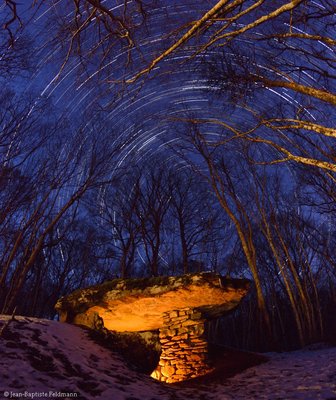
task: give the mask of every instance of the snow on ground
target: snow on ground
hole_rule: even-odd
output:
[[[336,400],[336,347],[314,350],[304,350],[278,354],[268,354],[270,361],[248,369],[223,382],[212,389],[214,395],[213,399],[234,400],[245,400],[249,399],[264,400],[290,400],[294,399],[311,400],[323,399],[328,400]]]
[[[210,381],[206,384],[167,385],[161,384],[144,375],[131,370],[119,356],[92,341],[85,330],[71,325],[50,321],[24,317],[17,317],[9,325],[0,339],[0,398],[68,398],[114,400],[224,400],[290,400],[294,399],[315,400],[319,399],[336,400],[336,348],[322,348],[318,350],[305,350],[279,354],[271,353],[268,362],[248,369],[228,379]],[[2,316],[0,320],[0,330],[2,325],[10,317]]]

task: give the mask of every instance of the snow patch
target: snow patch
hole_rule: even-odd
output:
[[[131,370],[120,356],[102,347],[90,339],[87,331],[75,326],[36,318],[17,317],[9,325],[0,341],[0,398],[17,398],[22,393],[21,398],[43,398],[69,398],[113,400],[180,400],[185,399],[224,400],[294,400],[298,399],[311,400],[321,399],[328,400],[336,400],[336,347],[314,346],[300,351],[285,353],[270,353],[268,362],[248,369],[228,379],[216,380],[212,383],[181,386],[160,384],[147,376]],[[0,316],[0,329],[10,317]],[[64,397],[67,392],[69,397]]]

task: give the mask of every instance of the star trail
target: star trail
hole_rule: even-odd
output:
[[[52,98],[56,106],[64,110],[69,120],[86,118],[93,109],[101,108],[111,133],[107,131],[105,140],[113,140],[113,135],[132,135],[133,139],[124,146],[120,154],[119,166],[133,154],[145,153],[147,158],[165,152],[164,142],[170,143],[174,140],[179,140],[172,131],[170,117],[183,116],[186,111],[198,119],[223,118],[222,103],[209,99],[209,92],[214,90],[214,85],[210,86],[201,68],[203,62],[216,56],[216,50],[211,50],[206,53],[194,53],[194,44],[185,48],[162,62],[150,73],[145,83],[139,81],[129,85],[123,83],[138,70],[145,67],[158,53],[167,47],[168,37],[178,38],[182,33],[176,32],[176,26],[186,26],[203,16],[212,2],[185,2],[181,4],[157,2],[156,6],[148,10],[151,26],[134,33],[137,45],[132,48],[114,49],[103,62],[94,58],[88,62],[84,69],[80,57],[72,56],[64,63],[64,51],[69,43],[58,44],[52,39],[57,28],[48,22],[47,32],[45,28],[49,16],[63,9],[64,1],[57,1],[47,8],[39,8],[33,18],[34,24],[30,29],[38,45],[34,54],[38,60],[34,74],[26,85],[26,90],[40,88],[36,98],[44,97]],[[307,85],[318,83],[313,74],[306,71],[295,71],[294,66],[304,65],[306,55],[303,53],[300,61],[300,40],[292,42],[291,49],[299,54],[295,61],[280,55],[289,66],[293,64],[293,71],[287,79],[293,79]],[[268,87],[268,104],[277,103],[277,98],[299,110],[306,107],[286,89]],[[239,40],[239,45],[242,49],[254,43],[253,37],[260,39],[267,34],[257,30],[250,36]],[[92,26],[84,39],[83,49],[89,54],[92,48],[100,45],[90,41]],[[112,6],[113,2],[103,1],[113,14],[123,9],[123,3]],[[311,33],[283,22],[284,29],[303,34]],[[263,57],[267,57],[270,52],[266,46],[260,45],[256,51]],[[235,125],[239,127],[240,121],[246,121],[247,114],[243,112],[240,116],[237,112]],[[267,65],[257,64],[256,68],[267,73],[273,68]],[[215,37],[212,31],[205,31],[203,43]],[[323,47],[331,56],[334,50],[319,40],[318,45]],[[236,22],[231,25],[231,31],[244,28],[244,24]],[[213,30],[220,29],[221,20],[213,22]],[[125,67],[125,60],[129,56],[131,60],[132,68]],[[317,119],[307,106],[307,112],[312,121]],[[73,16],[70,10],[63,18],[70,21]],[[279,78],[284,76],[282,71],[274,71]],[[81,6],[85,19],[87,11]]]

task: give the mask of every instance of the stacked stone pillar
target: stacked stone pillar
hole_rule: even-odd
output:
[[[197,309],[186,308],[164,313],[164,326],[159,332],[160,341],[162,350],[159,363],[151,376],[154,378],[163,382],[172,383],[197,377],[206,374],[212,370],[208,359],[208,344],[204,336],[205,326],[205,320]]]

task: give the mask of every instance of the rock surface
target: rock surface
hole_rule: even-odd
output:
[[[174,277],[163,277],[122,280],[118,279],[84,289],[78,290],[68,296],[61,298],[57,303],[55,307],[59,314],[61,321],[84,325],[96,329],[101,318],[106,329],[121,332],[134,332],[156,330],[164,327],[163,315],[167,312],[187,308],[196,308],[207,319],[216,318],[235,308],[246,294],[249,287],[249,281],[244,279],[228,279],[212,273],[198,273]]]
[[[199,273],[175,277],[164,277],[141,279],[119,280],[110,281],[100,285],[77,291],[66,297],[60,299],[56,305],[61,321],[87,326],[98,331],[109,330],[119,334],[118,342],[122,343],[122,335],[126,341],[130,341],[129,334],[142,333],[156,330],[160,349],[157,353],[159,361],[151,375],[154,379],[169,383],[187,380],[207,374],[213,370],[208,353],[208,345],[205,333],[207,320],[221,316],[235,308],[246,294],[249,287],[249,281],[240,279],[228,279],[212,273]],[[141,347],[146,346],[146,352],[153,351],[153,343],[147,344],[143,337],[140,342],[144,343]]]
[[[202,318],[202,314],[194,309],[186,308],[186,309],[164,313],[164,318],[165,328],[160,329],[159,332],[161,347],[160,361],[151,376],[156,379],[168,383],[173,383],[186,380],[204,375],[212,371],[212,367],[208,355],[208,344],[205,335],[205,319]]]

